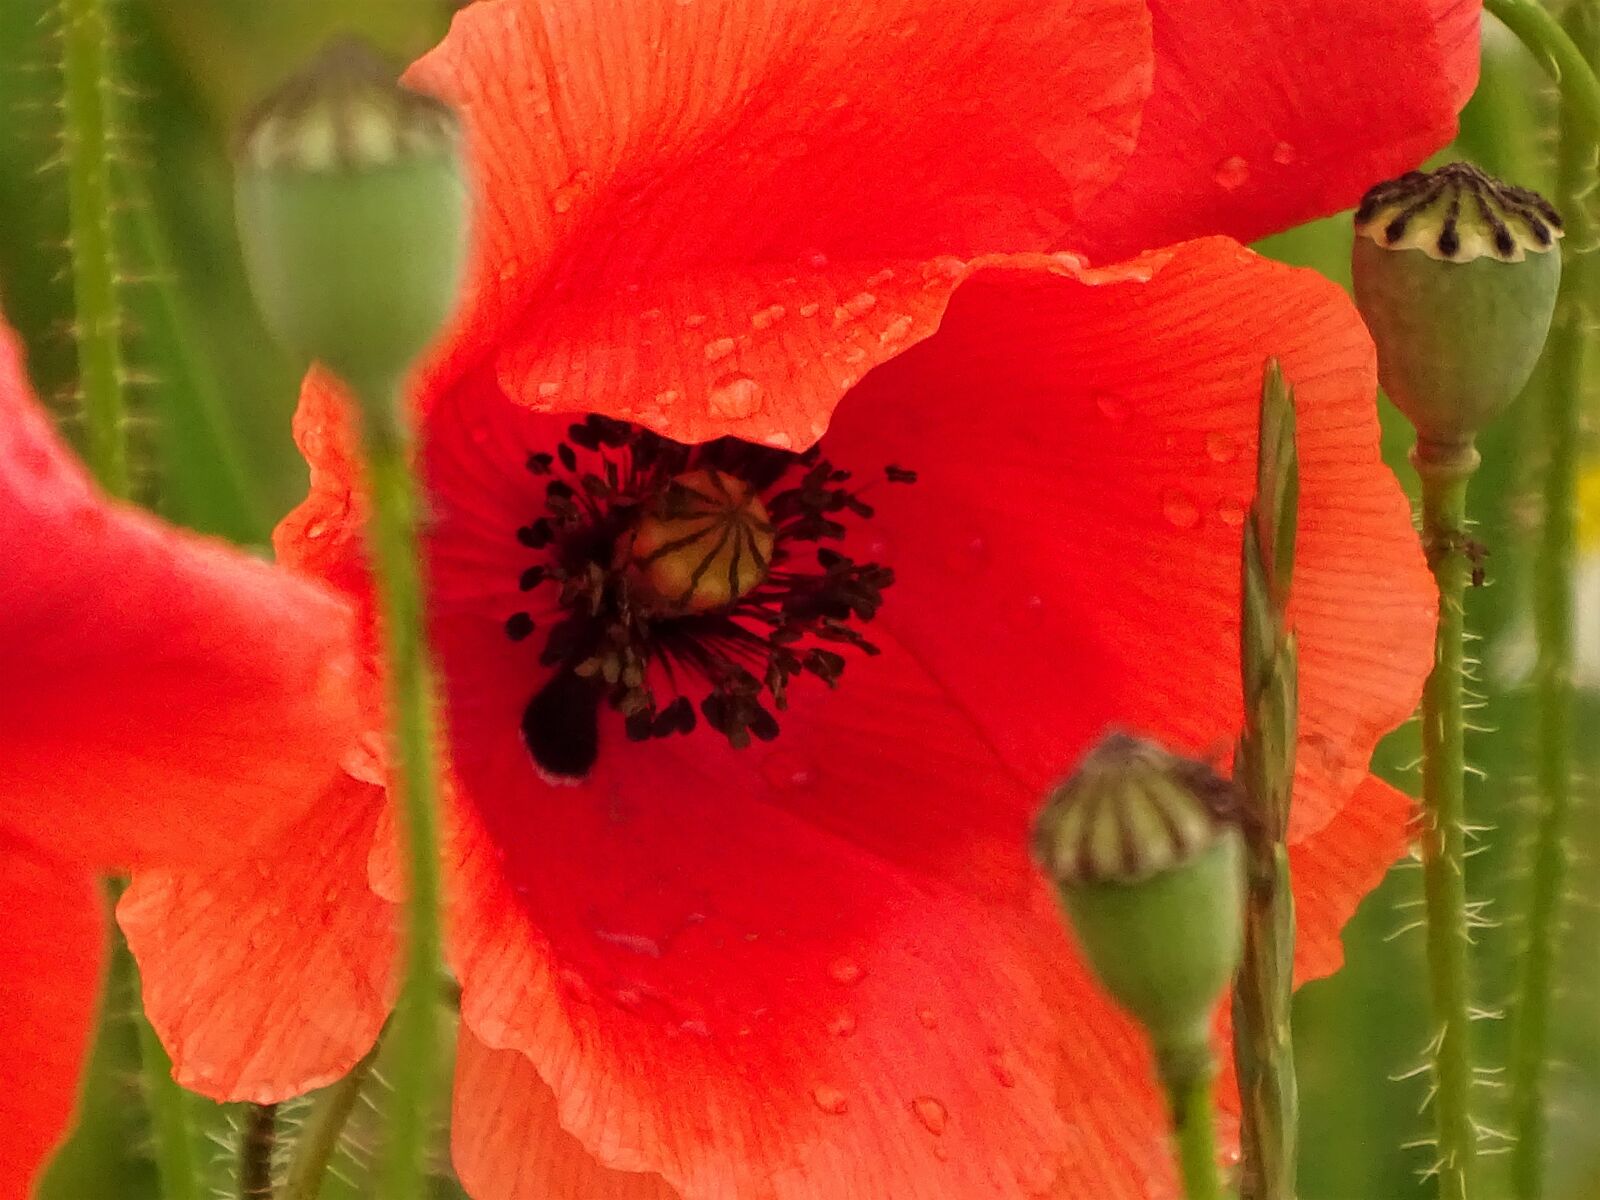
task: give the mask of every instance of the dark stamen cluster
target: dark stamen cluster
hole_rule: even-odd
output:
[[[855,626],[873,620],[894,577],[890,567],[857,562],[830,544],[844,538],[847,518],[872,518],[874,510],[850,484],[851,474],[824,459],[817,448],[797,455],[728,438],[693,448],[619,421],[593,415],[569,428],[566,442],[526,460],[528,470],[543,482],[543,512],[515,532],[519,542],[542,557],[521,573],[520,588],[558,587],[563,615],[548,631],[539,661],[555,672],[529,703],[523,719],[523,736],[539,768],[547,775],[575,779],[586,776],[598,753],[598,709],[604,703],[620,713],[629,739],[642,740],[690,733],[702,719],[737,748],[776,737],[792,679],[807,673],[834,687],[846,665],[845,646],[873,655],[878,650]],[[628,568],[630,541],[641,517],[669,505],[674,478],[702,469],[740,479],[762,496],[774,535],[763,580],[723,608],[708,612],[664,611],[633,583]],[[520,641],[535,632],[528,613],[516,613],[506,623],[507,636]],[[890,483],[914,483],[915,473],[893,465],[885,470]],[[672,696],[657,695],[664,681]]]

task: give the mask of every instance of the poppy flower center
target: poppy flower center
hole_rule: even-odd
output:
[[[842,649],[878,653],[858,627],[875,618],[894,573],[876,562],[859,563],[839,549],[850,518],[869,519],[875,514],[850,474],[827,461],[816,446],[800,455],[728,438],[689,447],[628,423],[593,415],[571,427],[554,452],[530,455],[526,468],[544,481],[543,510],[517,532],[518,540],[538,557],[519,577],[522,591],[555,588],[560,614],[545,634],[539,665],[553,670],[535,690],[522,715],[521,733],[539,774],[553,782],[579,782],[599,759],[601,707],[619,712],[628,739],[638,741],[691,733],[702,719],[737,748],[777,737],[791,679],[808,673],[833,688],[847,665]],[[518,612],[506,622],[507,637],[520,642],[539,632],[530,613]],[[889,483],[914,483],[915,473],[891,465],[884,470]]]

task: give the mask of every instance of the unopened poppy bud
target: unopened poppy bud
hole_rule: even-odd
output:
[[[236,207],[246,266],[267,322],[292,352],[321,361],[361,390],[391,387],[438,334],[453,306],[466,254],[467,194],[456,118],[443,103],[400,86],[390,65],[366,44],[348,38],[337,42],[257,107],[244,126],[237,150]]]
[[[1467,452],[1477,434],[1511,402],[1527,382],[1549,330],[1560,276],[1562,223],[1554,208],[1535,192],[1501,183],[1470,164],[1454,163],[1430,173],[1412,172],[1369,190],[1356,213],[1353,276],[1355,299],[1377,346],[1380,384],[1417,430],[1420,452]]]
[[[703,469],[674,476],[658,503],[639,519],[628,547],[630,578],[649,609],[666,612],[701,613],[726,608],[766,579],[774,542],[774,529],[756,489],[741,479],[717,470]]]
[[[1112,732],[1087,754],[1074,773],[1052,792],[1034,827],[1033,855],[1055,888],[1088,962],[1111,997],[1145,1027],[1167,1077],[1186,1077],[1209,1063],[1210,1018],[1239,961],[1242,933],[1242,867],[1234,788],[1203,763],[1179,757],[1150,741]]]

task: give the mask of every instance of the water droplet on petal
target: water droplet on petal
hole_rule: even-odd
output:
[[[1217,514],[1220,521],[1225,525],[1236,528],[1242,526],[1246,515],[1244,507],[1233,501],[1223,501],[1218,504]]]
[[[886,345],[903,340],[910,332],[914,323],[911,315],[900,315],[888,324],[879,334],[879,342]]]
[[[740,419],[749,417],[761,409],[763,402],[763,390],[760,384],[749,376],[741,374],[732,374],[722,377],[712,384],[707,396],[708,407],[712,415],[727,419]]]
[[[856,364],[864,361],[868,356],[868,352],[863,348],[853,344],[847,346],[841,353],[841,357],[846,363]]]
[[[884,268],[866,279],[863,283],[867,289],[879,287],[895,278],[895,272],[893,268]]]
[[[798,311],[801,316],[808,318],[813,317],[820,311],[820,304],[813,302],[809,302],[799,307]]]
[[[1054,1192],[1061,1168],[1058,1158],[1053,1154],[1046,1154],[1025,1166],[1019,1176],[1019,1182],[1029,1195],[1042,1197]]]
[[[319,540],[325,537],[329,531],[329,523],[322,519],[317,519],[307,525],[303,535],[309,540]]]
[[[500,268],[498,273],[499,279],[503,282],[507,282],[515,278],[521,272],[521,263],[515,259],[508,259]]]
[[[560,383],[555,381],[543,381],[538,386],[538,395],[542,398],[548,399],[557,395],[561,389]]]
[[[664,953],[664,947],[661,941],[648,934],[598,927],[593,929],[594,937],[601,942],[640,956],[652,958],[661,958]]]
[[[1167,520],[1174,526],[1184,529],[1196,528],[1200,520],[1200,511],[1193,498],[1184,492],[1174,489],[1165,493],[1162,502],[1162,511]]]
[[[948,1111],[943,1103],[931,1096],[919,1096],[911,1101],[912,1110],[920,1122],[933,1134],[939,1135],[944,1132],[948,1122]]]
[[[1229,435],[1218,432],[1213,432],[1206,435],[1205,446],[1207,455],[1214,461],[1220,463],[1232,462],[1238,456],[1239,448],[1237,442]]]
[[[579,170],[551,194],[550,206],[555,213],[564,214],[571,211],[592,179],[591,173],[586,170]]]
[[[639,319],[649,322],[660,320],[663,316],[663,310],[657,306],[641,311]]]
[[[849,1037],[857,1030],[857,1019],[852,1011],[841,1009],[830,1018],[827,1027],[830,1034],[839,1037]]]
[[[862,291],[843,303],[843,309],[853,317],[859,317],[874,308],[877,302],[876,296],[868,291]]]
[[[775,449],[786,450],[792,449],[793,439],[788,433],[781,431],[775,431],[764,436],[761,440],[764,444]]]
[[[1096,407],[1103,416],[1110,420],[1119,421],[1127,417],[1129,409],[1126,401],[1121,398],[1110,393],[1098,392],[1093,396]]]
[[[1286,166],[1295,162],[1297,158],[1297,150],[1292,144],[1286,141],[1278,141],[1272,151],[1271,157],[1276,164]]]
[[[1016,1074],[1007,1054],[1002,1051],[995,1051],[988,1056],[988,1063],[992,1074],[999,1085],[1008,1089],[1016,1086],[1017,1082]]]
[[[919,1021],[923,1027],[929,1030],[937,1029],[938,1023],[937,1014],[930,1008],[924,1007],[917,1010],[917,1016]]]
[[[989,544],[983,535],[975,533],[964,538],[960,538],[950,547],[945,556],[945,564],[952,573],[967,576],[975,575],[987,566],[990,558]]]
[[[841,957],[834,960],[828,968],[828,975],[833,981],[842,985],[852,985],[859,982],[864,976],[863,968],[854,960],[848,957]]]
[[[700,313],[690,313],[683,318],[683,325],[687,328],[698,328],[706,324],[708,318],[706,314]]]
[[[844,1092],[835,1087],[827,1085],[819,1085],[813,1089],[813,1099],[819,1109],[825,1113],[832,1115],[840,1115],[846,1112],[848,1108],[848,1099]]]
[[[1215,168],[1214,177],[1216,184],[1226,191],[1235,191],[1248,181],[1250,172],[1249,165],[1244,158],[1234,155],[1221,160]]]
[[[759,330],[765,330],[784,318],[787,312],[786,308],[782,305],[773,304],[752,314],[750,320],[753,327]]]
[[[698,1019],[689,1019],[683,1021],[680,1026],[683,1032],[696,1036],[704,1038],[710,1037],[711,1032],[709,1027],[705,1021]]]
[[[717,362],[731,355],[735,350],[737,345],[733,337],[722,337],[709,342],[705,345],[704,356],[707,362]]]
[[[817,769],[811,761],[790,751],[777,750],[767,756],[761,767],[762,776],[768,785],[779,791],[801,791],[815,786],[818,778]]]
[[[801,262],[804,266],[816,270],[821,270],[829,266],[829,259],[826,253],[819,250],[813,250],[801,256]]]

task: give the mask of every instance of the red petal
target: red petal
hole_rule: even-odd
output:
[[[1284,268],[1217,238],[1187,245],[1105,272],[1002,268],[982,272],[957,293],[938,335],[871,375],[837,412],[828,454],[859,471],[889,460],[919,470],[918,484],[874,493],[877,515],[863,535],[898,572],[880,619],[981,727],[1016,773],[1039,788],[1072,763],[1090,737],[1114,722],[1201,754],[1230,745],[1241,723],[1237,660],[1240,527],[1252,490],[1261,364],[1275,354],[1298,392],[1302,506],[1293,607],[1301,654],[1302,736],[1294,828],[1299,839],[1323,826],[1363,778],[1375,740],[1411,712],[1431,658],[1433,592],[1401,490],[1379,459],[1373,351],[1358,317],[1340,289],[1313,273]]]
[[[184,1085],[219,1100],[278,1101],[325,1084],[343,1075],[371,1047],[390,1005],[394,907],[376,896],[367,883],[366,864],[382,802],[381,789],[347,778],[320,798],[312,811],[273,844],[250,856],[204,872],[147,871],[137,875],[118,907],[118,919],[141,968],[146,1012],[173,1057],[175,1077]]]
[[[1476,85],[1480,4],[1473,0],[1398,0],[1380,5],[1356,0],[1153,0],[1156,62],[1155,90],[1144,109],[1138,147],[1124,175],[1098,200],[1060,244],[1111,259],[1198,234],[1221,232],[1249,240],[1351,205],[1375,182],[1414,167],[1454,136],[1457,114]]]
[[[452,1141],[454,1163],[464,1189],[480,1200],[549,1200],[563,1198],[587,1200],[680,1200],[659,1176],[606,1169],[558,1124],[554,1095],[526,1057],[515,1051],[488,1049],[463,1025],[458,1038]]]
[[[409,78],[463,106],[471,133],[482,198],[473,290],[445,359],[476,358],[516,327],[530,404],[546,383],[563,388],[562,408],[594,411],[618,377],[632,381],[639,405],[665,390],[678,390],[692,407],[731,371],[751,375],[771,395],[786,376],[764,376],[762,314],[823,304],[824,322],[888,262],[1046,246],[1111,178],[1131,148],[1150,73],[1148,13],[1132,0],[978,0],[957,10],[935,0],[884,0],[848,5],[808,0],[760,10],[734,0],[651,0],[623,5],[563,0],[495,0],[462,11],[443,45],[415,66]],[[908,313],[883,295],[879,312],[886,327]],[[675,360],[674,382],[658,382],[662,357]],[[719,354],[726,338],[741,348]]]
[[[1415,800],[1373,776],[1364,780],[1348,804],[1326,826],[1291,849],[1298,932],[1296,963],[1297,984],[1334,973],[1343,963],[1342,930],[1360,902],[1372,892],[1405,850],[1416,809]]]
[[[101,499],[58,441],[28,391],[16,342],[0,325],[0,543],[7,551],[0,578],[0,653],[11,679],[26,683],[0,692],[0,787],[9,827],[64,856],[93,865],[203,861],[274,833],[302,812],[337,771],[338,758],[355,732],[349,612],[320,588],[224,546],[173,530],[146,514]]]
[[[723,790],[717,778],[658,761],[627,759],[631,787],[616,773],[555,795],[533,778],[524,753],[507,743],[501,785],[479,801],[495,805],[497,823],[521,818],[520,835],[493,845],[470,823],[452,858],[461,901],[454,920],[465,1024],[488,1045],[522,1052],[554,1091],[561,1124],[609,1169],[657,1173],[684,1195],[1019,1197],[1039,1183],[1042,1150],[1071,1138],[1053,1100],[1054,1029],[1018,950],[1021,914],[989,913],[935,885],[920,888],[847,844]],[[513,1157],[512,1146],[482,1150]]]
[[[14,842],[0,836],[0,912],[6,913],[5,936],[0,939],[0,1079],[6,1083],[0,1091],[0,1196],[20,1198],[30,1195],[30,1184],[68,1126],[75,1105],[100,985],[104,954],[104,903],[93,878],[81,870],[44,860]]]
[[[1361,781],[1375,736],[1410,709],[1428,662],[1432,596],[1402,496],[1378,459],[1371,346],[1338,289],[1216,239],[1093,273],[1047,258],[988,263],[956,296],[939,335],[868,377],[841,410],[826,450],[862,477],[891,461],[919,470],[916,486],[878,489],[856,548],[899,572],[873,633],[886,653],[850,664],[838,694],[798,690],[776,747],[739,755],[705,732],[669,743],[623,745],[613,727],[595,774],[579,789],[555,790],[537,781],[516,731],[521,708],[539,681],[538,640],[509,643],[502,629],[526,555],[511,533],[537,509],[538,487],[521,463],[565,422],[520,410],[479,379],[465,380],[430,412],[425,455],[435,505],[430,562],[457,771],[492,837],[458,847],[458,957],[468,1026],[491,1046],[522,1052],[554,1090],[562,1123],[608,1169],[657,1173],[692,1198],[772,1176],[775,1194],[1018,1194],[1052,1176],[1108,1194],[1166,1172],[1158,1115],[1140,1067],[1142,1050],[1024,904],[1023,824],[1045,786],[1107,721],[1120,720],[1196,749],[1237,735],[1237,524],[1249,491],[1261,362],[1276,353],[1300,388],[1303,520],[1296,611],[1307,672],[1298,831],[1321,827]],[[1332,920],[1392,858],[1392,823],[1326,872],[1302,854],[1309,968],[1325,966]],[[1053,1089],[1061,1089],[1078,1142],[1058,1129]],[[969,1064],[999,1055],[992,1083],[974,1078]],[[1031,980],[1053,976],[1048,999]]]

